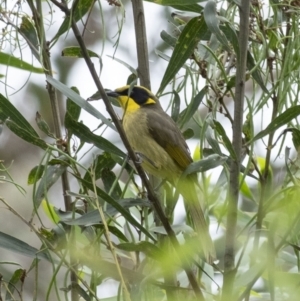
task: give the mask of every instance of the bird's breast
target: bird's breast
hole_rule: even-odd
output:
[[[144,169],[151,174],[157,177],[164,178],[174,181],[181,174],[181,170],[178,166],[165,150],[165,149],[158,144],[151,135],[149,131],[149,127],[147,117],[147,113],[141,109],[134,112],[128,112],[124,115],[123,120],[123,127],[129,142],[134,151],[140,153],[140,158]]]

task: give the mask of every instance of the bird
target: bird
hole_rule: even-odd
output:
[[[187,144],[179,128],[175,122],[162,108],[157,97],[149,90],[142,86],[131,86],[127,85],[113,90],[110,90],[105,93],[111,97],[116,98],[123,110],[122,124],[129,143],[132,148],[138,155],[141,160],[141,164],[144,170],[150,174],[163,180],[170,182],[173,186],[178,188],[179,192],[183,196],[187,213],[191,218],[193,227],[199,238],[200,246],[206,260],[210,261],[215,257],[213,243],[209,233],[209,229],[205,217],[197,192],[197,175],[193,174],[186,177],[182,177],[182,173],[193,161]]]

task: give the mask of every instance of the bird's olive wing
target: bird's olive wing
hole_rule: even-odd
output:
[[[175,123],[172,118],[165,113],[162,109],[158,108],[150,108],[150,106],[147,106],[147,119],[149,131],[150,134],[159,145],[164,148],[173,160],[184,170],[192,161],[192,159],[188,147],[182,134],[180,130]]]

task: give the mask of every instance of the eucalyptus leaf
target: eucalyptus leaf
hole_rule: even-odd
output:
[[[31,144],[35,145],[45,150],[46,149],[49,147],[45,141],[29,132],[25,129],[21,127],[16,123],[13,121],[9,119],[8,118],[5,122],[6,126],[20,138]]]
[[[13,294],[15,290],[16,286],[19,281],[22,282],[23,282],[26,275],[26,270],[24,269],[18,269],[16,270],[15,270],[10,280],[9,279],[8,287],[5,298],[5,300],[13,300]]]
[[[83,178],[83,179],[91,182],[93,180],[97,180],[101,178],[102,173],[103,169],[111,170],[115,167],[116,163],[112,156],[109,152],[103,152],[105,153],[96,156],[88,170],[85,174]],[[93,174],[93,178],[91,177],[91,173]]]
[[[179,37],[176,45],[172,54],[171,58],[160,85],[158,93],[161,93],[169,83],[176,75],[180,69],[185,63],[188,58],[190,58],[202,36],[204,36],[207,32],[207,26],[205,22],[203,17],[196,17],[191,19],[183,29]]]
[[[180,107],[180,98],[179,94],[175,91],[173,91],[174,97],[172,104],[171,115],[172,118],[176,123],[179,117]]]
[[[207,87],[205,86],[191,101],[188,106],[184,111],[180,113],[178,123],[179,127],[181,128],[191,119],[198,109],[203,99],[207,92]]]
[[[62,212],[58,210],[56,210],[56,211],[60,218],[65,224],[72,225],[85,226],[85,227],[94,225],[98,224],[102,222],[101,217],[98,210],[96,209],[82,215],[81,216],[77,215],[75,219],[72,215],[68,214],[67,215]],[[125,198],[127,199],[124,199],[118,200],[118,203],[122,208],[127,209],[138,206],[143,207],[151,207],[150,203],[148,201],[141,199]],[[105,209],[105,214],[110,217],[112,217],[120,213],[113,205],[109,204],[108,205],[106,211]],[[127,216],[128,212],[126,212]]]
[[[226,156],[222,156],[215,154],[195,162],[193,162],[187,167],[183,173],[183,176],[187,176],[187,175],[199,172],[204,172],[224,164],[227,160],[227,158]]]
[[[47,76],[47,81],[63,94],[73,101],[74,102],[83,109],[98,119],[102,120],[101,121],[112,129],[116,131],[116,129],[112,122],[110,121],[90,104],[78,94],[74,91],[62,83],[58,81],[52,77],[48,75]]]
[[[68,57],[82,58],[85,56],[83,56],[81,48],[77,46],[71,46],[63,49],[61,54],[63,55],[61,56]],[[88,54],[90,57],[94,57],[99,58],[99,55],[96,53],[90,50],[87,50]]]
[[[214,120],[215,128],[218,133],[222,138],[225,146],[229,152],[231,158],[235,160],[237,157],[232,144],[226,133],[226,132],[222,125],[218,121]]]
[[[262,131],[257,134],[249,143],[257,140],[271,133],[272,133],[282,126],[286,125],[292,120],[300,115],[300,105],[296,105],[296,106],[291,107],[278,116]]]
[[[67,126],[70,124],[70,120],[73,120],[78,121],[81,111],[81,107],[74,102],[69,98],[67,98],[66,111],[64,120],[64,124],[68,131],[68,137],[69,141],[71,139],[73,134],[72,129]],[[72,90],[79,95],[79,90],[75,87],[71,87]]]
[[[138,229],[148,237],[154,241],[156,241],[156,239],[149,233],[147,229],[146,229],[141,225],[139,221],[138,221],[131,215],[130,211],[120,204],[120,201],[115,200],[101,189],[98,186],[94,187],[94,186],[91,182],[78,178],[79,181],[86,187],[90,190],[97,193],[97,196],[102,200],[109,204],[114,208],[118,211],[117,212],[121,214],[130,224]]]
[[[248,50],[247,55],[247,67],[249,71],[254,70],[251,74],[253,78],[259,85],[265,93],[269,93],[269,91],[266,87],[263,81],[263,79],[261,75],[260,69],[256,67],[254,59],[251,53]]]
[[[42,177],[35,194],[33,197],[33,201],[34,203],[35,209],[39,208],[40,205],[42,200],[44,199],[45,195],[48,191],[58,180],[65,171],[67,167],[66,165],[62,164],[57,164],[55,165],[51,165],[46,167],[43,177]],[[66,162],[67,164],[66,158],[65,160],[63,156],[60,157],[61,160]]]
[[[35,73],[44,73],[44,69],[42,68],[35,67],[32,65],[24,61],[9,54],[2,52],[0,52],[0,64],[5,65],[11,67],[17,68],[21,70],[27,71]]]
[[[131,252],[142,252],[146,254],[148,256],[155,259],[156,258],[157,259],[161,257],[162,255],[162,251],[155,245],[149,242],[145,241],[141,241],[137,243],[123,243],[116,245],[116,249],[117,248],[124,251]]]
[[[222,155],[222,152],[218,142],[213,136],[214,132],[210,126],[208,126],[205,132],[205,137],[207,141],[212,148],[212,149],[215,154]]]
[[[112,56],[109,55],[107,56],[118,62],[130,70],[132,74],[133,74],[137,77],[135,78],[138,78],[138,74],[137,70],[124,61]]]
[[[4,121],[9,118],[9,120],[10,120],[14,122],[20,127],[24,130],[25,130],[33,136],[34,136],[38,138],[39,137],[37,133],[34,129],[30,124],[17,109],[13,105],[10,101],[1,94],[0,95],[0,121]]]
[[[28,180],[27,181],[28,185],[31,185],[36,183],[42,176],[44,172],[45,168],[45,166],[43,165],[37,165],[39,166],[35,166],[30,172],[28,176]]]
[[[231,49],[227,39],[223,32],[220,30],[219,25],[219,20],[216,9],[216,2],[213,0],[209,0],[206,4],[204,8],[204,13],[203,11],[204,18],[208,28],[217,38],[221,44],[225,47],[226,51],[231,52]]]
[[[7,234],[0,231],[0,247],[5,249],[28,257],[33,258],[43,259],[51,261],[48,256],[47,253],[45,253],[31,246],[25,242]]]
[[[72,132],[75,135],[83,142],[94,144],[96,147],[104,151],[115,154],[116,155],[125,158],[126,154],[118,148],[112,143],[106,139],[102,137],[91,132],[89,128],[82,123],[76,121],[72,119],[71,119],[67,121],[66,125]]]
[[[40,54],[39,43],[37,33],[34,25],[28,17],[24,16],[22,18],[22,22],[20,26],[19,31],[23,37],[24,37],[28,44],[32,52],[32,53],[37,60],[40,61]]]
[[[160,33],[160,35],[163,41],[169,45],[169,46],[174,47],[175,47],[175,46],[177,42],[177,38],[176,38],[173,36],[172,36],[164,30]]]

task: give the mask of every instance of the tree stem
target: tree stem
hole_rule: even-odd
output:
[[[138,63],[138,75],[140,79],[140,84],[150,90],[151,90],[150,76],[149,67],[149,62],[148,51],[146,31],[144,11],[143,2],[142,0],[132,0],[133,15],[134,19],[135,30],[136,44]]]
[[[228,211],[225,244],[224,267],[224,282],[222,300],[233,300],[232,297],[233,284],[236,272],[235,267],[236,228],[237,222],[237,216],[238,208],[237,208],[239,193],[239,177],[241,161],[242,139],[242,130],[244,106],[245,80],[248,45],[249,28],[250,0],[242,0],[239,9],[240,24],[239,41],[239,54],[237,54],[237,65],[235,93],[233,129],[233,139],[232,143],[236,156],[236,160],[233,160],[230,168],[230,183],[228,197]]]

